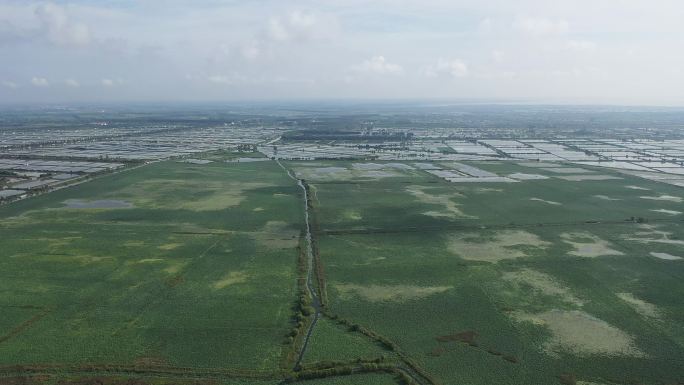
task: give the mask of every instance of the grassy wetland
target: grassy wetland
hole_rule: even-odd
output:
[[[349,177],[333,182],[324,177],[309,180],[316,197],[317,231],[330,314],[374,331],[393,343],[439,384],[479,384],[506,383],[535,384],[565,383],[627,384],[676,383],[682,379],[683,338],[679,298],[684,291],[680,278],[684,267],[676,257],[684,255],[679,201],[681,189],[611,172],[553,164],[520,165],[509,162],[481,162],[472,165],[500,175],[525,174],[517,183],[451,183],[413,169],[373,178]],[[579,180],[556,177],[558,176],[594,174],[602,176]],[[336,161],[335,167],[355,169]]]
[[[473,162],[466,164],[510,181],[458,183],[428,172],[429,168],[463,169],[463,165],[447,162],[289,161],[226,162],[217,154],[211,163],[157,162],[0,207],[2,252],[0,259],[0,383],[99,383],[159,383],[276,384],[286,381],[317,385],[376,384],[674,384],[684,382],[684,283],[683,190],[618,172],[555,163]],[[311,232],[311,255],[307,256],[306,228]]]

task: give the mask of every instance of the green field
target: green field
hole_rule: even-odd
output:
[[[294,300],[297,247],[302,218],[298,188],[274,163],[233,165],[220,162],[201,166],[164,161],[0,208],[3,256],[0,260],[0,336],[8,336],[0,342],[0,365],[83,365],[87,364],[166,365],[175,367],[243,369],[258,372],[276,371],[285,347],[282,342],[290,327],[291,307]],[[110,209],[66,208],[64,202],[76,199],[93,203],[109,200],[124,201],[134,207]]]
[[[618,179],[571,181],[555,178],[553,172],[509,163],[495,162],[475,165],[501,175],[526,172],[550,177],[513,183],[450,183],[428,174],[417,175],[415,170],[372,179],[346,175],[335,182],[315,174],[308,180],[316,194],[321,262],[324,266],[330,312],[369,328],[391,340],[444,384],[548,384],[566,382],[609,384],[616,383],[676,383],[684,378],[684,308],[680,299],[684,294],[684,261],[655,258],[651,252],[667,257],[684,256],[681,204],[676,198],[684,196],[681,189],[610,172],[587,169],[587,173],[610,175]],[[313,167],[352,168],[341,161]]]
[[[537,178],[513,183],[452,183],[420,169],[412,162],[311,161],[282,163],[309,186],[311,202],[310,222],[316,248],[315,272],[320,277],[324,311],[312,332],[302,359],[303,372],[349,367],[354,373],[300,381],[305,384],[397,384],[408,371],[419,384],[674,384],[684,382],[684,268],[683,189],[601,169],[506,162],[469,163],[497,175],[528,174]],[[97,375],[113,382],[135,376],[160,385],[179,376],[225,384],[274,384],[293,376],[293,354],[299,351],[309,321],[295,314],[305,269],[301,257],[304,208],[300,186],[275,162],[226,163],[217,155],[210,164],[198,165],[170,161],[155,163],[0,207],[0,383],[25,372],[47,376],[41,383]],[[593,180],[563,179],[568,175],[599,175]],[[446,161],[436,165],[447,170],[456,166]],[[299,319],[301,328],[289,339]]]

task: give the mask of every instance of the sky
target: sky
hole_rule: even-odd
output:
[[[293,0],[212,0],[30,1],[0,0],[0,103],[119,102],[382,99],[438,99],[505,102],[658,105],[684,105],[684,2],[677,0],[478,0]]]

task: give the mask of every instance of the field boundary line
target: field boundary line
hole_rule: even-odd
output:
[[[443,226],[393,228],[366,228],[336,229],[326,229],[320,230],[320,234],[325,236],[334,235],[353,235],[376,234],[413,233],[420,233],[435,232],[447,230],[479,231],[486,230],[494,230],[524,228],[554,227],[581,226],[585,225],[590,226],[633,225],[641,225],[651,223],[679,223],[684,222],[684,219],[671,219],[664,218],[660,219],[647,219],[643,222],[628,220],[589,220],[573,222],[526,223],[493,224],[489,225],[471,225],[447,224]]]
[[[171,292],[172,289],[178,284],[182,282],[183,276],[187,271],[201,259],[211,250],[217,246],[222,241],[226,238],[218,235],[216,240],[196,257],[190,259],[189,263],[185,267],[185,268],[171,278],[162,283],[156,291],[157,295],[149,301],[145,302],[139,309],[136,316],[131,320],[122,324],[119,328],[115,330],[113,334],[117,335],[124,330],[129,328],[140,320],[147,311],[152,307],[166,301]]]
[[[355,332],[360,334],[382,346],[395,354],[403,365],[395,366],[394,368],[403,372],[419,384],[426,383],[430,385],[442,385],[442,383],[421,367],[418,364],[414,359],[400,348],[398,344],[386,337],[372,330],[350,320],[340,317],[326,309],[323,314],[326,318],[349,328],[349,332]]]
[[[52,312],[54,310],[51,308],[42,308],[42,311],[27,320],[23,322],[13,329],[7,334],[3,336],[0,336],[0,344],[20,334],[31,327],[34,324]]]
[[[19,365],[0,367],[0,377],[7,377],[19,375],[64,374],[122,375],[151,375],[163,377],[196,377],[262,379],[278,379],[283,377],[283,371],[260,371],[248,369],[221,369],[163,366],[108,365],[85,365],[42,365],[38,366],[24,365]]]

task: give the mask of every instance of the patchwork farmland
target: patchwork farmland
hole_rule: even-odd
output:
[[[125,375],[163,375],[276,383],[284,378],[322,377],[327,372],[352,370],[353,383],[409,381],[440,384],[461,383],[480,384],[503,383],[511,377],[528,384],[547,384],[573,378],[586,383],[676,382],[681,376],[684,337],[678,296],[684,288],[680,278],[684,253],[679,216],[666,211],[679,207],[674,197],[684,196],[676,187],[588,168],[581,172],[613,178],[568,180],[557,175],[584,174],[564,164],[458,163],[432,164],[453,173],[480,170],[481,183],[449,180],[414,162],[282,162],[267,161],[195,164],[165,161],[2,207],[2,246],[3,336],[0,345],[4,377],[9,379],[18,366],[35,376]],[[300,283],[306,273],[303,205],[300,189],[286,171],[307,182],[314,249],[312,274],[321,309],[311,309],[311,296]],[[292,366],[316,311],[321,312],[298,368]],[[514,180],[514,174],[539,176]],[[345,383],[320,379],[307,382]]]
[[[439,130],[416,129],[416,138],[390,131],[383,140],[309,139],[282,125],[262,129],[237,125],[211,128],[108,129],[100,139],[95,131],[60,131],[68,140],[36,149],[26,145],[29,133],[9,141],[0,159],[7,193],[0,209],[0,384],[180,384],[271,385],[290,383],[318,385],[385,384],[441,385],[458,384],[594,385],[677,384],[684,382],[684,241],[680,139],[510,138],[508,134],[467,140]],[[74,137],[84,141],[82,157],[75,158]]]

